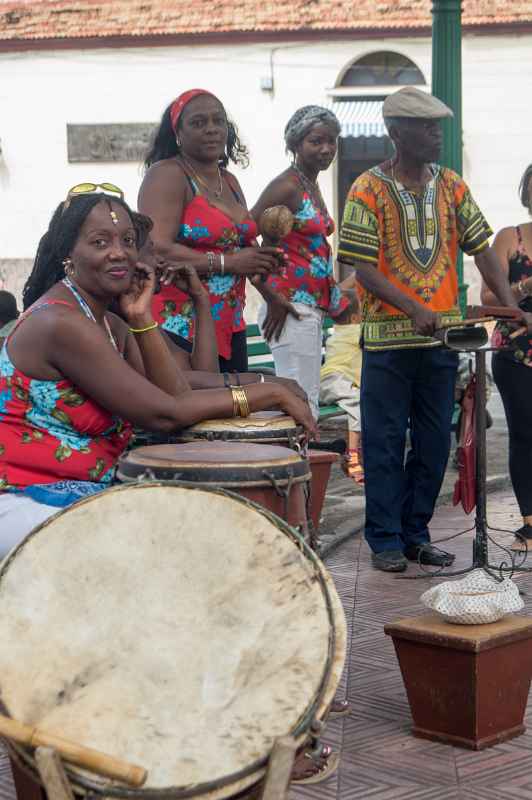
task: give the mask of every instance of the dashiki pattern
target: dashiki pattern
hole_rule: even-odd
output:
[[[210,203],[200,192],[192,177],[185,173],[195,195],[184,211],[177,238],[178,243],[201,252],[230,253],[255,245],[258,231],[255,221],[250,217],[237,224],[223,211]],[[231,359],[231,342],[233,333],[245,330],[244,311],[246,277],[230,273],[223,275],[215,273],[211,278],[204,279],[203,283],[209,294],[211,305],[211,313],[214,321],[219,355],[227,359]],[[189,296],[174,286],[162,286],[160,292],[153,297],[152,313],[163,329],[189,341],[193,341],[195,324],[194,306]],[[224,171],[224,176],[239,203],[243,205],[243,200],[237,192],[230,175]]]
[[[125,449],[131,436],[131,425],[114,416],[83,394],[80,389],[67,380],[36,380],[19,371],[9,357],[6,339],[0,354],[0,491],[20,491],[36,485],[78,481],[97,483],[101,488],[111,484],[117,459]],[[55,304],[70,305],[61,301],[50,301],[33,307],[20,319],[20,323],[30,314]],[[41,502],[50,502],[42,498],[34,497]]]
[[[506,351],[502,350],[498,356],[512,359],[525,366],[532,367],[532,339],[528,333],[510,340],[510,335],[515,331],[515,327],[503,321],[499,321],[493,333],[492,340],[492,347],[512,347]],[[518,242],[517,250],[509,260],[509,271],[508,278],[511,285],[532,277],[532,260],[525,250],[520,227],[516,227],[516,231]],[[532,312],[532,297],[526,297],[519,304],[520,308],[527,312]]]
[[[361,175],[352,186],[347,199],[340,235],[338,256],[343,262],[372,264],[397,289],[414,301],[439,314],[443,323],[456,321],[461,318],[458,302],[458,279],[456,265],[459,247],[471,257],[487,248],[492,231],[471,195],[466,183],[454,172],[438,165],[430,165],[432,176],[421,195],[411,192],[383,171],[391,169],[391,162],[387,162]],[[364,347],[369,350],[441,346],[440,342],[432,338],[416,335],[409,317],[360,287]]]
[[[295,221],[292,231],[279,243],[288,256],[288,263],[281,273],[268,278],[268,285],[291,302],[300,303],[324,310],[333,317],[342,312],[349,304],[348,298],[343,297],[333,275],[333,266],[332,251],[327,239],[334,231],[334,223],[330,216],[315,206],[309,194],[304,191],[301,204],[294,216]]]

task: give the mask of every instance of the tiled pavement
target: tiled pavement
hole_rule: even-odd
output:
[[[338,773],[325,782],[292,790],[290,800],[528,800],[532,800],[532,702],[529,713],[530,731],[515,740],[478,753],[417,739],[409,735],[410,714],[392,643],[383,633],[384,623],[422,612],[418,599],[430,580],[406,581],[371,570],[367,546],[358,535],[336,550],[327,562],[343,602],[349,629],[348,656],[339,696],[348,698],[353,708],[349,717],[329,723],[325,738],[342,755]],[[520,524],[511,492],[505,491],[489,496],[490,524],[514,530]],[[473,523],[452,506],[442,506],[437,511],[432,527],[433,539],[451,535]],[[466,565],[470,556],[472,534],[466,534],[449,544],[449,548],[458,554],[457,565]],[[14,792],[6,759],[0,759],[0,800],[14,800]],[[525,591],[525,612],[532,613],[532,577],[518,577],[518,582]],[[496,534],[502,541],[512,539],[508,535]]]
[[[349,629],[348,657],[339,696],[348,698],[352,708],[350,716],[330,723],[324,739],[341,753],[340,768],[327,782],[294,789],[289,800],[515,800],[532,800],[532,700],[529,704],[528,720],[531,730],[511,741],[481,752],[474,752],[415,738],[410,734],[410,713],[392,642],[383,632],[383,624],[425,611],[417,599],[431,583],[430,579],[408,581],[374,571],[370,566],[367,546],[359,536],[344,544],[331,555],[328,564],[343,602]],[[515,530],[521,524],[513,497],[508,490],[489,496],[489,516],[491,525]],[[437,510],[432,527],[432,539],[448,536],[473,524],[473,520],[447,505]],[[472,532],[448,544],[448,549],[457,553],[457,566],[470,564]],[[525,613],[532,614],[532,576],[520,576],[515,579],[525,591]],[[493,534],[502,542],[513,540],[508,534]]]

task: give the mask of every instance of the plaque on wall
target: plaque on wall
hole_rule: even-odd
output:
[[[143,160],[153,132],[156,127],[154,123],[128,123],[124,124],[67,124],[67,138],[68,162],[137,162]]]

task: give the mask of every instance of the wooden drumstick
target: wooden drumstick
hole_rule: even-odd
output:
[[[509,335],[509,339],[512,340],[526,333],[527,331],[527,327],[523,326],[513,332]]]
[[[137,766],[76,743],[7,717],[0,714],[0,735],[25,745],[33,747],[45,746],[55,749],[62,759],[100,775],[114,779],[136,787],[142,786],[147,778],[147,770],[142,767]]]

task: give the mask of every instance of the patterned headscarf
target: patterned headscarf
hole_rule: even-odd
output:
[[[299,109],[292,115],[285,128],[284,136],[286,144],[288,150],[293,151],[299,142],[304,138],[314,125],[319,124],[327,124],[334,128],[339,135],[341,127],[337,117],[333,112],[323,107],[315,105],[308,105]]]
[[[197,96],[204,95],[215,97],[211,92],[201,89],[192,89],[183,93],[174,100],[170,108],[170,117],[173,130],[176,131],[179,119],[186,105]]]

